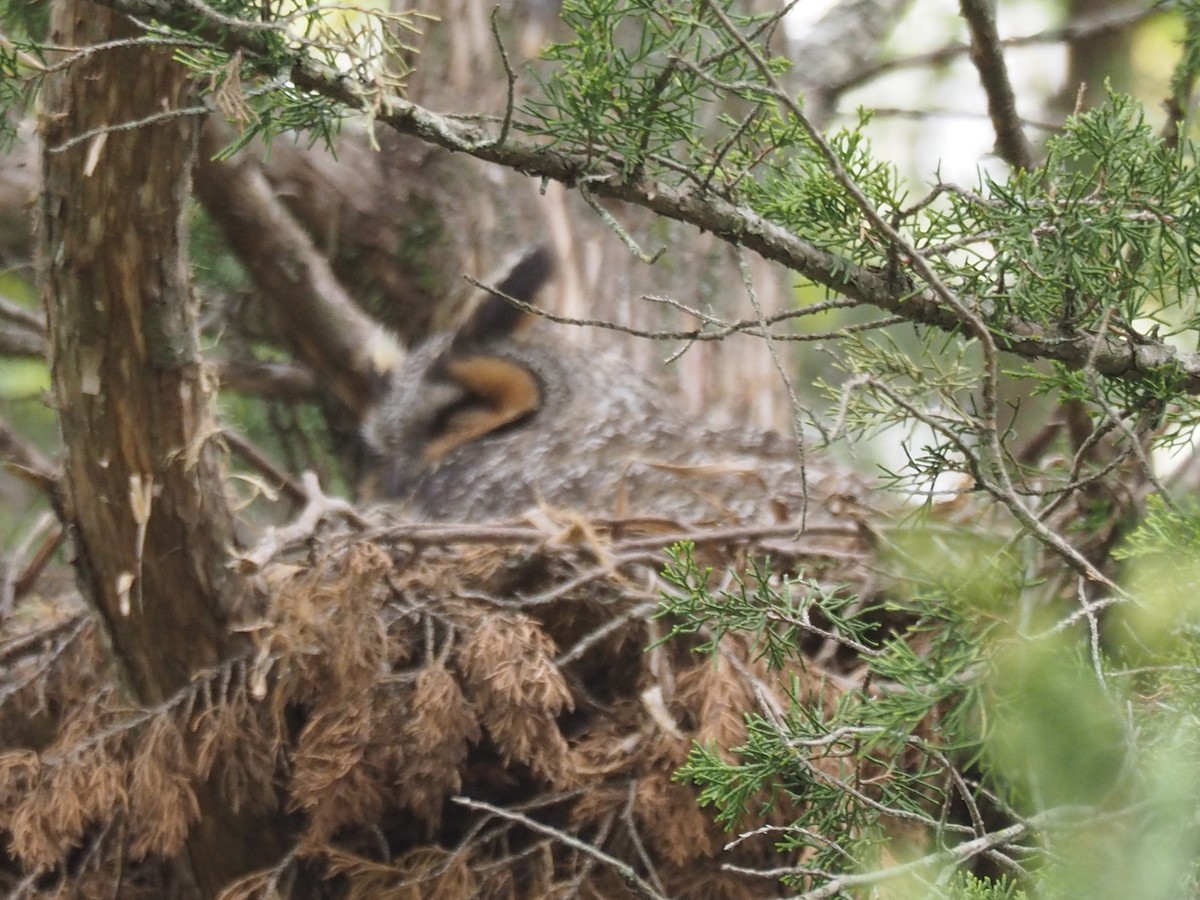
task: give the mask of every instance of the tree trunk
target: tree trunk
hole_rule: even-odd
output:
[[[66,449],[66,467],[58,505],[72,537],[76,575],[107,629],[112,652],[132,700],[146,706],[158,705],[184,687],[195,674],[228,658],[239,646],[225,625],[243,590],[227,563],[234,525],[224,492],[209,385],[199,357],[195,306],[186,261],[186,214],[198,118],[169,115],[189,105],[190,89],[185,70],[167,54],[128,47],[95,52],[49,80],[44,91],[40,263],[51,332],[53,385]],[[197,785],[202,819],[189,836],[190,871],[180,871],[180,890],[210,897],[236,874],[274,860],[283,836],[233,812],[212,785]],[[135,35],[131,26],[108,11],[79,0],[63,0],[56,5],[51,42],[76,48]]]

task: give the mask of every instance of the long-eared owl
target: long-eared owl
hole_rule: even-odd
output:
[[[536,316],[505,299],[531,302],[553,273],[554,261],[547,249],[528,252],[456,330],[437,335],[410,351],[391,373],[363,432],[375,460],[366,493],[401,501],[411,517],[421,520],[476,521],[516,516],[540,504],[596,516],[646,517],[692,523],[768,523],[798,518],[806,486],[810,513],[817,510],[812,501],[838,492],[829,468],[810,460],[805,484],[795,443],[769,431],[709,429],[679,409],[671,396],[619,357],[574,347]]]

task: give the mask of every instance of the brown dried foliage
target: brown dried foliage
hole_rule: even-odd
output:
[[[284,803],[299,825],[288,856],[225,888],[228,900],[285,894],[291,877],[324,878],[328,894],[349,898],[626,897],[630,889],[613,867],[565,838],[573,838],[627,863],[671,897],[754,897],[777,893],[778,884],[722,871],[721,864],[762,865],[773,854],[768,837],[724,849],[728,837],[696,803],[695,790],[672,779],[695,741],[733,748],[745,737],[744,714],[770,702],[786,705],[778,677],[755,661],[750,639],[731,634],[715,657],[694,652],[694,643],[676,638],[646,652],[663,627],[652,620],[655,568],[646,565],[646,539],[620,525],[573,523],[554,534],[532,527],[493,541],[488,530],[463,526],[450,538],[430,542],[415,531],[378,532],[370,539],[331,536],[307,563],[279,561],[260,573],[269,598],[243,616],[255,651],[203,676],[159,708],[129,709],[98,663],[104,652],[86,613],[65,599],[44,640],[33,640],[0,681],[0,714],[45,719],[50,739],[38,743],[32,733],[0,742],[0,834],[9,860],[0,859],[0,893],[21,882],[30,897],[62,892],[153,896],[163,885],[160,863],[177,855],[200,812],[195,786],[208,779],[237,807]],[[707,562],[734,564],[762,550],[753,535],[706,543]],[[834,701],[817,668],[794,673],[818,704]],[[455,802],[458,795],[530,818],[538,828]],[[46,626],[15,616],[0,633],[0,644]],[[804,561],[782,555],[779,533],[767,536],[777,566]],[[846,556],[866,549],[848,538]],[[15,673],[29,682],[7,692]],[[824,561],[830,579],[844,576]]]
[[[464,678],[466,688],[482,725],[499,750],[505,764],[519,763],[527,766],[557,789],[572,786],[574,781],[567,744],[557,725],[557,717],[565,709],[573,709],[573,702],[563,676],[553,661],[554,643],[534,621],[524,616],[487,613],[457,651],[457,664]]]

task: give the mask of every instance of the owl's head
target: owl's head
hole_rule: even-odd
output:
[[[546,401],[546,383],[539,351],[531,358],[522,338],[536,316],[516,303],[530,305],[555,271],[553,254],[545,247],[534,248],[521,257],[492,292],[486,293],[454,331],[434,336],[408,353],[380,362],[382,385],[378,402],[364,424],[364,438],[377,461],[367,491],[383,497],[404,497],[422,475],[437,470],[446,459],[461,457],[476,445],[505,432],[531,425]]]

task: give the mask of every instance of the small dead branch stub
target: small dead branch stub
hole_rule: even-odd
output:
[[[7,669],[0,684],[0,825],[11,859],[0,868],[0,885],[71,887],[81,895],[160,896],[162,862],[178,852],[199,814],[193,784],[214,780],[239,807],[270,804],[280,781],[297,823],[291,853],[225,890],[226,898],[267,896],[301,878],[320,880],[335,895],[362,898],[591,896],[752,897],[778,894],[779,883],[724,867],[767,868],[779,862],[768,833],[725,847],[730,838],[697,803],[694,789],[673,779],[695,741],[730,749],[745,740],[744,714],[786,708],[785,683],[800,684],[812,704],[824,708],[855,682],[855,664],[814,634],[808,664],[783,673],[767,672],[751,634],[726,634],[715,654],[694,652],[703,637],[670,636],[670,622],[655,618],[665,546],[689,536],[715,581],[768,553],[774,569],[864,591],[868,537],[848,515],[844,531],[797,538],[782,528],[679,532],[655,523],[566,521],[477,526],[397,526],[325,535],[293,559],[276,557],[257,570],[260,604],[243,617],[255,651],[203,677],[155,709],[131,711],[105,673],[100,631],[75,599],[19,608],[0,634]],[[782,802],[752,827],[786,822],[795,811]]]

